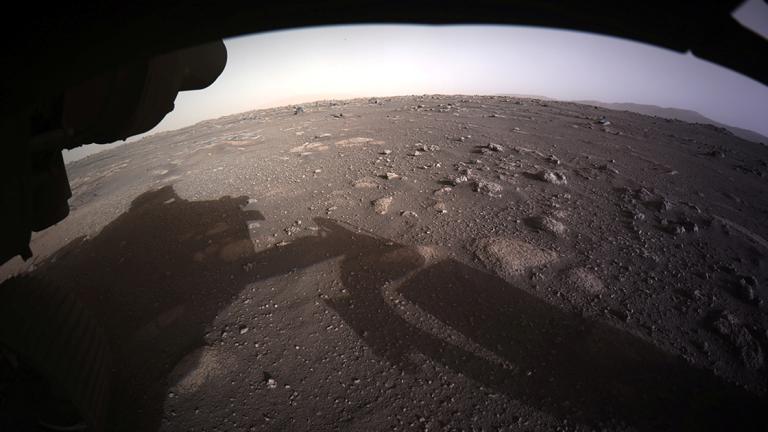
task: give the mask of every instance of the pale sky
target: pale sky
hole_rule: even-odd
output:
[[[250,110],[323,99],[416,94],[495,94],[506,93],[539,95],[561,100],[597,100],[605,102],[631,102],[694,110],[714,120],[768,135],[768,87],[737,73],[687,54],[682,54],[635,42],[604,36],[561,30],[526,27],[490,26],[353,25],[302,29],[264,33],[227,40],[228,62],[222,75],[208,89],[178,94],[175,109],[150,133],[181,128],[203,120]],[[761,25],[759,13],[748,9],[745,16]]]

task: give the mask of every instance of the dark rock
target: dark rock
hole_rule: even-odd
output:
[[[759,369],[764,366],[765,362],[764,355],[759,341],[755,339],[749,331],[740,321],[737,317],[728,311],[722,311],[714,317],[712,324],[712,328],[739,353],[742,360],[747,366],[753,369]]]

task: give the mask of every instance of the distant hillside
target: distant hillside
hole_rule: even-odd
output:
[[[746,129],[736,127],[720,123],[702,115],[696,111],[674,108],[668,108],[650,105],[631,103],[608,103],[588,100],[586,101],[572,101],[578,103],[597,106],[609,109],[628,111],[647,115],[680,120],[692,123],[701,123],[710,124],[727,129],[736,136],[749,141],[768,144],[768,138],[756,132]]]
[[[534,99],[545,100],[549,100],[551,101],[556,99],[554,99],[549,97],[538,95],[529,94],[509,93],[501,93],[496,95],[498,96],[513,97],[519,98]]]

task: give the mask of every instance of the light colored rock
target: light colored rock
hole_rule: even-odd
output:
[[[375,212],[382,215],[388,212],[389,208],[393,201],[393,197],[384,197],[373,201],[372,203]]]
[[[365,177],[354,181],[352,185],[356,188],[375,188],[379,185],[375,179],[369,177]]]
[[[567,279],[580,291],[592,295],[597,295],[603,293],[605,290],[604,284],[595,273],[585,268],[576,268],[568,271]]]
[[[543,216],[537,216],[529,219],[529,225],[536,229],[542,230],[548,232],[559,235],[565,234],[566,230],[565,225],[558,221],[549,217]]]
[[[469,181],[469,178],[465,175],[461,175],[451,180],[451,183],[455,186],[457,186],[462,183]]]
[[[536,174],[538,179],[550,183],[558,185],[563,185],[567,184],[567,180],[564,174],[554,171],[547,170],[543,170]]]
[[[533,245],[520,240],[503,237],[492,237],[478,241],[475,248],[475,254],[487,267],[503,277],[509,278],[520,275],[528,269],[545,265],[558,259],[558,255],[554,252]]]

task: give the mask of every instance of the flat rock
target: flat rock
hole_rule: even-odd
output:
[[[565,225],[558,221],[549,217],[543,216],[536,216],[527,219],[526,221],[529,226],[536,229],[548,232],[553,234],[560,235],[564,234],[566,231]]]
[[[491,237],[478,241],[475,250],[475,254],[487,267],[500,275],[508,278],[520,275],[528,269],[544,265],[553,262],[558,259],[558,255],[552,251],[538,247],[520,240],[504,237]]]
[[[603,293],[605,290],[604,284],[596,274],[590,270],[582,267],[578,268],[575,268],[569,271],[567,275],[568,281],[572,283],[575,288],[582,292],[592,295],[597,295]]]
[[[353,187],[358,188],[374,188],[378,187],[378,183],[377,183],[376,179],[369,177],[364,177],[353,182]]]

